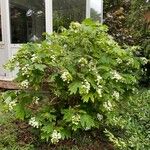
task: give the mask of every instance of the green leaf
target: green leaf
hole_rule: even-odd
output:
[[[78,90],[81,86],[82,85],[80,81],[75,81],[69,85],[69,90],[71,95],[74,94],[76,94]]]
[[[25,114],[24,106],[23,106],[20,104],[19,104],[15,107],[16,117],[23,120],[24,120]]]
[[[83,114],[85,115],[81,115],[81,124],[83,128],[87,128],[92,129],[90,128],[95,126],[95,125],[93,117],[87,114]]]
[[[71,137],[71,133],[70,130],[69,130],[65,128],[64,130],[64,128],[60,131],[62,138],[62,140],[67,139]]]
[[[48,134],[52,133],[53,129],[53,125],[51,124],[46,124],[48,125],[44,125],[41,129],[42,132],[43,130],[43,132]]]
[[[94,101],[94,97],[93,93],[88,93],[90,94],[87,94],[83,96],[82,95],[83,102],[89,102],[90,99],[93,103]]]
[[[43,72],[46,67],[46,65],[40,64],[35,64],[35,69],[39,70]]]

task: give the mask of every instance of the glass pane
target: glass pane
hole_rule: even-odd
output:
[[[76,21],[80,22],[84,20],[86,17],[86,0],[53,0],[53,29],[54,31],[58,31],[60,26],[64,26],[62,27],[68,28],[71,22],[72,21]]]
[[[43,38],[42,33],[45,32],[45,0],[9,0],[10,6],[10,13],[11,31],[11,42],[14,43],[24,43],[28,42],[41,41]]]
[[[2,41],[2,27],[1,22],[2,24],[1,19],[1,2],[0,4],[0,41]]]
[[[95,21],[97,21],[101,22],[102,18],[101,19],[102,15],[101,12],[102,14],[102,0],[90,0],[90,14],[91,18]]]

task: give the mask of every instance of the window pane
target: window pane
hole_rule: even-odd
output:
[[[14,43],[23,43],[30,42],[39,41],[43,39],[42,33],[45,32],[45,0],[9,0],[10,6],[10,13],[11,31],[11,42]]]
[[[101,19],[102,15],[101,12],[102,14],[102,0],[91,0],[90,3],[90,14],[91,18],[95,21],[100,21],[101,23],[101,21],[102,17]]]
[[[76,21],[80,22],[84,20],[86,17],[86,0],[53,0],[53,29],[54,31],[58,31],[60,26],[64,26],[62,27],[68,28],[71,22],[72,21]]]
[[[1,2],[0,4],[0,41],[2,41],[2,27],[1,22],[2,24],[1,19]]]

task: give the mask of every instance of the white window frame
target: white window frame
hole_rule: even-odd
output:
[[[0,49],[4,44],[4,23],[3,10],[3,6],[2,8],[3,5],[2,0],[0,0],[0,9],[1,13],[0,11],[1,15],[1,19],[0,17],[1,21],[1,30],[2,40],[0,42]]]
[[[86,18],[90,18],[91,16],[91,10],[90,3],[93,1],[91,0],[87,0],[86,9]],[[105,0],[99,0],[101,3],[101,18],[100,22],[103,23],[103,1]]]
[[[19,44],[15,43],[16,44],[11,43],[11,30],[10,32],[11,28],[10,19],[10,15],[9,0],[0,0],[1,4],[1,13],[5,13],[7,14],[3,14],[1,18],[2,26],[2,42],[0,42],[0,45],[4,43],[4,31],[6,35],[6,32],[7,34],[7,44],[11,45],[10,46],[10,48],[16,48],[20,47],[23,43],[22,44],[18,43]],[[46,32],[50,34],[53,32],[53,10],[52,1],[54,0],[45,0],[45,20]],[[90,1],[93,1],[91,0],[86,0],[86,18],[90,18]],[[3,22],[7,22],[5,26]],[[103,18],[102,16],[101,20],[102,18],[101,22],[102,22]],[[102,7],[103,9],[103,6]],[[102,11],[103,13],[103,10]],[[4,20],[5,18],[5,21]],[[6,31],[7,29],[7,32]]]
[[[52,0],[44,0],[45,2],[45,28],[47,33],[51,33],[50,24],[48,21],[49,20],[51,20],[51,14],[49,15],[48,13],[50,12],[50,8],[52,3]],[[10,16],[10,11],[9,4],[9,0],[7,0],[8,9],[9,21],[7,21],[7,22],[9,26],[9,33],[10,41],[9,39],[10,42],[9,43],[11,48],[18,48],[22,46],[22,45],[26,43],[19,44],[21,43],[17,43],[13,44],[11,41],[11,31]]]

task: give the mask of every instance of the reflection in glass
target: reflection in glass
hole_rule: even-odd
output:
[[[101,15],[102,11],[102,0],[90,0],[90,14],[91,18],[95,21],[97,21],[101,22],[102,18],[102,13]]]
[[[72,21],[76,21],[80,22],[84,20],[86,17],[86,0],[53,0],[53,29],[54,31],[58,31],[60,26],[64,26],[62,27],[68,28],[71,22]]]
[[[1,18],[1,4],[0,6],[0,41],[2,41],[2,31]]]
[[[43,39],[42,33],[45,32],[45,0],[9,0],[10,8],[10,13],[11,31],[11,42],[14,43],[23,43],[30,42],[39,41]]]

